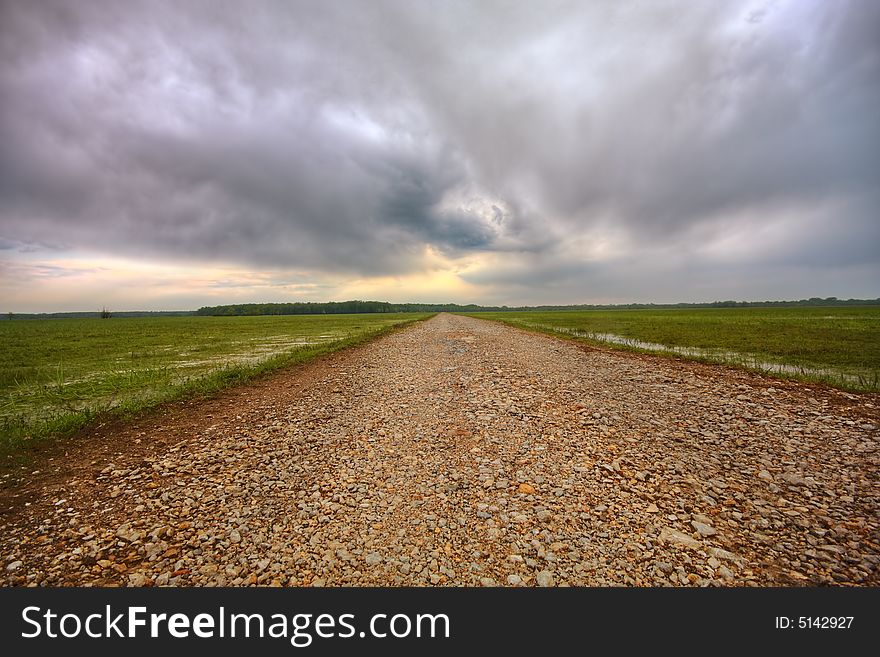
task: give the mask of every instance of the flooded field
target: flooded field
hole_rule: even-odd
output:
[[[762,308],[577,311],[482,313],[474,316],[505,322],[512,325],[620,348],[657,353],[737,366],[777,375],[819,381],[855,391],[880,391],[880,307],[816,308]]]
[[[77,426],[99,412],[136,410],[184,394],[214,389],[290,362],[296,362],[367,337],[396,325],[419,319],[425,315],[376,313],[365,315],[260,316],[254,317],[152,317],[142,318],[15,320],[0,323],[0,443],[7,443]]]

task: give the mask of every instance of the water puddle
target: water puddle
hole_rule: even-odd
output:
[[[629,347],[651,352],[673,354],[691,358],[710,360],[714,362],[741,366],[769,373],[822,377],[845,381],[856,384],[860,383],[860,377],[842,372],[832,368],[810,367],[779,363],[764,360],[754,355],[719,349],[710,349],[660,344],[608,333],[584,331],[570,328],[530,323],[522,323],[531,328],[551,331],[586,339]]]
[[[332,342],[344,339],[348,335],[342,334],[322,334],[308,338],[291,338],[287,336],[270,336],[278,339],[259,338],[249,341],[239,341],[250,345],[245,352],[215,355],[199,359],[179,359],[173,362],[172,366],[176,368],[188,368],[220,365],[221,364],[254,364],[293,349]]]

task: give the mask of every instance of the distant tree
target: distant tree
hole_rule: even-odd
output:
[[[108,319],[112,317],[112,313],[105,305],[100,312],[100,317],[103,319]]]
[[[8,314],[8,319],[11,321],[14,317],[13,311],[12,313],[11,310]]]

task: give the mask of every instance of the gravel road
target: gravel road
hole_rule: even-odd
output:
[[[719,367],[587,347],[477,319],[442,314],[375,341],[278,374],[210,400],[179,405],[131,426],[98,429],[17,486],[3,491],[0,580],[7,585],[215,585],[696,586],[878,584],[878,432],[880,405],[877,395],[856,395]]]

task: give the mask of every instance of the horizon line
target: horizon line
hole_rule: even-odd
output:
[[[710,301],[645,302],[641,301],[606,303],[568,303],[524,304],[520,305],[447,302],[420,302],[416,301],[394,302],[375,299],[349,299],[341,301],[253,301],[200,306],[199,308],[150,310],[140,309],[106,309],[113,313],[194,313],[203,308],[218,308],[232,306],[249,306],[253,305],[276,306],[301,304],[306,305],[319,305],[353,303],[379,303],[397,306],[419,305],[424,306],[455,306],[462,307],[527,309],[534,308],[619,307],[636,306],[701,306],[730,303],[741,304],[785,304],[809,302],[866,302],[870,304],[880,304],[880,298],[846,298],[831,296],[833,297],[814,297],[795,299],[766,299],[762,300],[752,299],[717,299]],[[22,312],[8,311],[4,314],[8,316],[23,315],[59,315],[82,314],[100,314],[102,310],[81,309],[65,311],[30,311]]]

